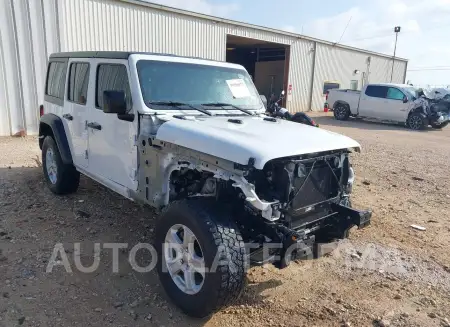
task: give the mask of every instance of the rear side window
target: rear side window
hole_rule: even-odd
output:
[[[68,100],[85,106],[87,99],[87,95],[89,80],[89,68],[90,68],[88,63],[72,63],[69,70],[68,91]]]
[[[127,107],[128,111],[132,107],[130,87],[129,84],[127,70],[125,65],[117,64],[99,64],[97,69],[96,102],[96,107],[100,109],[103,108],[103,91],[124,91],[125,93]]]
[[[367,96],[379,98],[386,98],[387,96],[388,87],[372,85],[368,85],[370,86],[367,86],[365,93]]]
[[[66,62],[53,61],[49,63],[47,77],[45,94],[49,96],[63,100],[64,96],[66,69],[67,65]]]
[[[387,94],[387,98],[389,99],[396,100],[403,100],[404,96],[405,96],[402,91],[398,90],[400,89],[390,87],[388,90]]]

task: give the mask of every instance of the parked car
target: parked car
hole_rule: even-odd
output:
[[[67,194],[77,190],[81,173],[129,199],[155,208],[161,212],[153,234],[160,280],[169,297],[187,314],[197,317],[206,316],[238,297],[244,285],[248,257],[253,265],[271,262],[279,268],[285,268],[291,260],[309,255],[316,239],[345,238],[354,225],[361,228],[369,224],[372,212],[356,210],[350,204],[354,173],[350,161],[350,152],[360,150],[360,145],[350,138],[321,129],[263,115],[265,108],[249,75],[243,67],[235,64],[175,56],[124,52],[75,52],[50,55],[44,101],[40,109],[39,145],[42,150],[43,171],[47,185],[54,194]],[[276,245],[266,252],[262,249],[269,244]]]
[[[328,96],[328,104],[333,109],[335,118],[339,120],[346,120],[351,116],[405,124],[410,128],[416,130],[422,129],[429,125],[435,128],[441,128],[447,125],[450,120],[448,110],[437,111],[429,110],[429,104],[427,98],[419,97],[417,93],[417,89],[412,86],[399,84],[370,84],[363,87],[362,91],[357,91],[337,89],[330,90]]]

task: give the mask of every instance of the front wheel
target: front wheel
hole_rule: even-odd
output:
[[[408,118],[406,123],[407,127],[408,127],[413,130],[421,130],[425,129],[426,125],[426,119],[419,113],[412,113]]]
[[[234,224],[227,215],[225,208],[220,208],[214,200],[199,198],[174,202],[163,212],[155,229],[155,244],[158,257],[158,272],[160,280],[166,292],[173,302],[188,315],[201,318],[209,315],[237,299],[244,287],[246,264],[245,246],[241,235]]]
[[[338,120],[346,120],[349,118],[350,114],[350,109],[348,105],[340,103],[338,103],[334,108],[334,117]]]

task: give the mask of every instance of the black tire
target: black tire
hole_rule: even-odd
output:
[[[427,125],[426,119],[419,113],[415,112],[417,113],[412,113],[409,115],[406,123],[407,127],[413,130],[424,130]]]
[[[70,164],[63,164],[60,153],[57,145],[54,140],[51,136],[47,136],[44,140],[42,148],[42,165],[45,179],[50,190],[54,193],[60,195],[72,193],[78,189],[80,177],[80,173],[76,170],[74,166]],[[56,180],[51,178],[49,174],[49,170],[47,168],[47,152],[52,150],[54,163],[56,166]]]
[[[434,129],[441,129],[445,127],[449,124],[449,122],[445,122],[441,124],[436,124],[432,123],[431,126]]]
[[[228,217],[224,208],[220,207],[214,200],[201,198],[173,202],[161,215],[155,229],[155,245],[158,256],[158,262],[157,267],[160,280],[166,292],[173,302],[187,315],[199,318],[207,316],[236,300],[240,295],[245,285],[246,263],[246,253],[243,239],[235,225]],[[166,235],[170,228],[178,224],[185,225],[194,233],[202,250],[206,268],[216,266],[215,271],[206,272],[202,288],[195,294],[188,294],[182,291],[175,283],[166,268],[163,246]]]
[[[346,119],[347,121],[350,116],[350,108],[347,104],[339,103],[334,106],[334,111],[333,109],[335,119],[345,121]]]

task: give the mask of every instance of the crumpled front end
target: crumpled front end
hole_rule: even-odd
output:
[[[287,158],[276,159],[267,163],[263,170],[252,171],[247,178],[250,182],[254,183],[257,195],[263,200],[274,203],[272,207],[274,212],[280,212],[279,219],[273,220],[266,219],[262,223],[266,227],[261,227],[267,235],[270,229],[270,241],[282,245],[275,256],[279,260],[271,260],[278,266],[282,268],[288,264],[290,260],[304,256],[311,252],[304,249],[310,249],[317,240],[328,240],[334,238],[344,238],[349,229],[354,226],[362,228],[370,224],[371,210],[357,210],[352,208],[349,200],[354,179],[354,173],[350,163],[349,152],[344,150],[337,150],[319,154]],[[260,257],[253,260],[261,263],[271,259],[261,257],[261,253],[257,251],[254,255]]]

